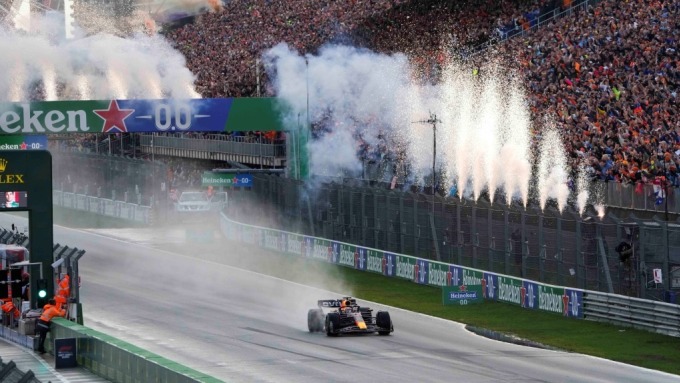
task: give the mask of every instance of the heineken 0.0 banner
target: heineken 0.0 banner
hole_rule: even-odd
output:
[[[281,107],[276,98],[227,98],[223,99],[156,100],[94,100],[72,101],[50,101],[15,103],[0,103],[0,135],[32,134],[159,132],[214,132],[263,130],[261,131],[283,130],[280,115]]]
[[[14,135],[10,136],[6,135],[0,135],[0,150],[47,150],[47,135]]]
[[[465,305],[482,303],[483,301],[482,285],[471,286],[461,285],[459,286],[446,286],[442,287],[442,300],[444,305]]]
[[[229,186],[234,187],[253,187],[253,174],[218,173],[216,172],[204,172],[202,175],[202,186],[205,187],[211,186],[216,187],[222,186],[227,187]]]

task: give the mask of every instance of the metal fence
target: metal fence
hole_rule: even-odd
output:
[[[114,200],[134,203],[139,205],[150,206],[154,195],[161,195],[161,182],[167,182],[167,166],[163,163],[117,156],[100,155],[91,153],[65,152],[61,152],[53,154],[53,189],[62,191],[94,196]]]
[[[224,135],[208,135],[196,137],[179,135],[168,135],[144,134],[139,137],[139,143],[142,151],[165,155],[179,156],[223,161],[236,160],[246,163],[255,163],[260,165],[280,167],[285,163],[286,153],[286,145],[284,141],[254,140],[244,136],[236,137]]]
[[[539,15],[529,29],[524,29],[522,25],[517,25],[512,29],[506,30],[502,35],[500,34],[495,38],[490,39],[483,43],[476,45],[463,54],[464,56],[471,55],[476,55],[485,52],[496,44],[518,36],[524,36],[556,21],[562,18],[574,15],[575,13],[585,11],[590,7],[595,6],[603,0],[575,0],[568,8],[556,6],[552,9]]]
[[[668,199],[657,203],[656,193],[654,191],[654,186],[650,184],[626,184],[615,182],[608,182],[601,188],[605,191],[605,203],[607,206],[644,211],[653,211],[663,213],[668,209],[668,212],[672,214],[680,214],[680,188],[670,188],[668,191]]]
[[[561,213],[551,207],[545,210],[515,206],[491,205],[482,201],[476,203],[455,198],[442,198],[429,195],[334,183],[321,184],[312,189],[307,185],[294,180],[257,174],[252,191],[232,192],[229,215],[246,222],[263,225],[280,225],[301,233],[354,244],[516,276],[553,284],[638,297],[662,299],[665,290],[680,290],[680,226],[656,221],[645,222],[618,218],[610,214],[602,219],[591,216],[582,217],[572,211]],[[615,250],[622,241],[632,244],[634,249],[629,257],[624,257]],[[663,283],[654,283],[654,269],[662,269]]]

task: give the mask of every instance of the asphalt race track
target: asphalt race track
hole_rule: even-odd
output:
[[[112,237],[116,230],[94,232],[55,227],[55,242],[88,250],[79,263],[82,279],[81,298],[84,308],[86,326],[99,330],[226,381],[235,382],[438,382],[680,382],[680,377],[587,356],[539,349],[493,341],[470,333],[459,324],[411,312],[389,308],[396,332],[390,336],[345,336],[329,338],[322,334],[310,334],[306,328],[306,313],[318,299],[335,298],[336,294],[224,265],[200,253],[179,255],[153,248],[147,244],[126,242]],[[145,236],[143,229],[123,231],[126,236],[135,235],[139,242],[154,241],[154,236]],[[0,226],[7,228],[12,222],[21,225],[21,218],[0,213]],[[181,236],[181,232],[171,233],[156,236],[158,241]],[[249,254],[238,254],[238,249],[222,248],[223,253],[245,257]],[[344,294],[341,284],[334,284],[334,291]],[[381,307],[374,304],[366,304],[376,309]]]

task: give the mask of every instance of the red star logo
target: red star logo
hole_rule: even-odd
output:
[[[459,291],[462,292],[466,292],[467,290],[467,286],[464,285],[460,285],[459,287]]]
[[[21,146],[20,144],[20,149],[22,150],[26,150],[28,145],[24,142],[22,142]]]
[[[570,299],[570,298],[566,293],[564,294],[566,295],[562,296],[563,306],[563,314],[564,316],[568,316],[569,311],[568,307]]]
[[[238,177],[235,176],[232,180],[233,185],[234,184],[238,184]]]
[[[105,121],[102,133],[108,133],[115,129],[122,133],[128,131],[126,126],[124,120],[136,110],[132,109],[120,109],[116,100],[111,100],[108,110],[92,110]]]

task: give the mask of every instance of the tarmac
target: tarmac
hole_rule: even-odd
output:
[[[0,353],[3,363],[8,363],[14,361],[18,369],[23,372],[32,371],[37,379],[42,383],[90,383],[111,382],[96,375],[82,367],[55,370],[54,365],[54,356],[48,353],[40,354],[22,346],[0,338]]]

